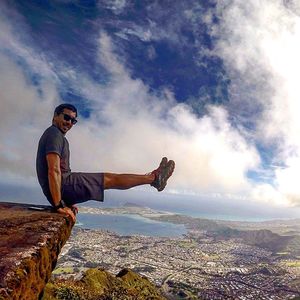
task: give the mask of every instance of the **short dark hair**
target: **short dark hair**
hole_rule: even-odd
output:
[[[54,113],[54,114],[58,115],[62,113],[64,109],[68,109],[76,113],[76,118],[77,116],[77,110],[75,106],[71,104],[65,103],[63,104],[61,104],[55,108]]]

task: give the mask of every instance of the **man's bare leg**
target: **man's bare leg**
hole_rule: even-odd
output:
[[[104,189],[127,189],[140,185],[147,184],[151,184],[154,180],[156,175],[152,174],[143,175],[127,174],[126,174],[104,173]]]
[[[150,173],[144,175],[126,174],[104,173],[104,189],[128,189],[137,186],[147,184],[151,184],[151,186],[155,187],[159,192],[163,190],[166,186],[168,178],[172,175],[175,167],[175,163],[172,159],[168,161],[167,157],[163,157],[160,163],[158,168],[154,170]]]

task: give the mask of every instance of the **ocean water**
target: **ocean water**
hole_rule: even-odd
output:
[[[179,237],[187,233],[187,231],[184,225],[177,224],[173,224],[166,222],[155,221],[147,218],[142,217],[138,215],[120,214],[96,214],[80,213],[77,217],[77,221],[75,226],[90,229],[103,229],[115,232],[120,235],[142,235],[146,236],[167,237]]]

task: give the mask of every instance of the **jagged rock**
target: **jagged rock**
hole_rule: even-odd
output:
[[[69,218],[60,214],[51,212],[50,206],[40,206],[24,204],[10,203],[0,203],[0,300],[17,299],[27,299],[31,300],[38,299],[41,295],[45,285],[49,279],[52,271],[55,267],[58,255],[62,247],[69,237],[73,224]]]
[[[57,279],[47,284],[44,295],[43,300],[67,299],[74,300],[78,299],[83,300],[147,300],[162,300],[166,299],[160,293],[156,287],[145,277],[139,275],[128,269],[124,269],[116,276],[114,276],[108,272],[102,269],[88,269],[81,280],[63,279]]]

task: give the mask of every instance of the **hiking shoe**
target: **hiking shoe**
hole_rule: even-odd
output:
[[[172,174],[174,170],[175,166],[175,162],[173,160],[169,160],[166,164],[166,158],[163,158],[158,169],[155,170],[151,173],[155,175],[155,179],[154,180],[151,184],[151,186],[155,187],[159,192],[163,190],[166,186],[167,185],[167,181]]]
[[[165,167],[166,166],[168,161],[167,157],[163,157],[158,168],[150,173],[158,172],[159,169],[160,171],[160,169]]]
[[[163,157],[158,168],[154,170],[153,171],[146,174],[144,175],[147,175],[156,174],[160,169],[165,167],[168,161],[167,157]]]

